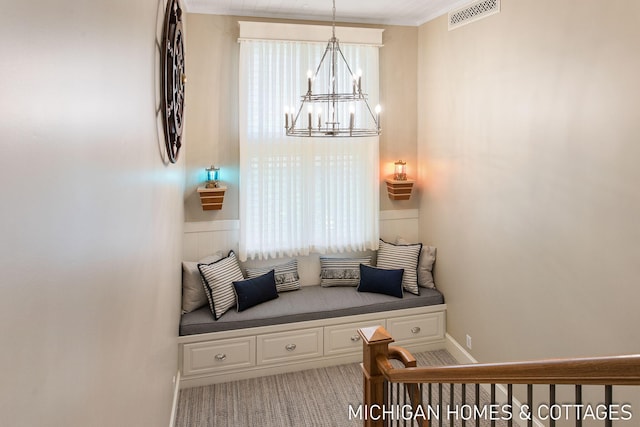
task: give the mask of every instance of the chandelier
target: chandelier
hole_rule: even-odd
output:
[[[315,73],[309,70],[307,74],[307,92],[301,96],[301,103],[296,113],[295,106],[290,110],[285,107],[285,127],[287,136],[310,137],[356,137],[375,136],[381,134],[380,121],[381,106],[377,105],[372,111],[367,99],[367,94],[362,91],[362,73],[359,69],[355,74],[348,63],[340,47],[339,41],[336,37],[335,25],[336,17],[335,0],[333,0],[333,13],[332,36],[329,41]],[[326,84],[324,93],[315,91],[314,83],[320,84],[324,80]],[[341,79],[337,78],[340,75],[347,78]]]

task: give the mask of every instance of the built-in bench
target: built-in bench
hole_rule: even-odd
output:
[[[386,327],[399,344],[413,351],[424,351],[444,347],[446,305],[442,294],[434,289],[421,288],[419,297],[405,291],[403,299],[375,293],[358,292],[353,287],[337,287],[303,286],[300,290],[282,293],[277,298],[241,312],[231,310],[215,321],[208,306],[182,315],[179,340],[182,378],[181,387],[187,387],[351,362],[361,360],[362,346],[357,328],[379,325]]]
[[[444,296],[435,289],[422,288],[418,296],[405,291],[403,299],[375,293],[358,292],[352,287],[332,287],[324,288],[318,285],[303,287],[299,290],[280,294],[278,298],[258,305],[242,312],[238,312],[233,309],[224,314],[218,321],[214,319],[208,306],[183,315],[180,326],[180,336],[282,324],[339,317],[443,304]]]

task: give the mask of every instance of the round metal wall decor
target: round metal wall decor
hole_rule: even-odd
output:
[[[186,78],[185,73],[182,18],[182,10],[177,0],[168,0],[163,30],[162,63],[161,69],[162,73],[162,106],[166,149],[169,161],[174,164],[177,160],[182,143],[182,132],[184,113],[184,99]]]

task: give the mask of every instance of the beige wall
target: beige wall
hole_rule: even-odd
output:
[[[239,29],[236,18],[226,16],[187,14],[187,19],[189,31],[186,48],[186,67],[188,76],[185,111],[186,115],[185,128],[188,138],[185,148],[186,158],[185,221],[204,221],[239,218],[238,209],[239,146],[238,141],[238,76],[239,46],[237,41]],[[228,188],[225,197],[223,209],[219,211],[202,211],[196,188],[207,178],[204,169],[213,164],[221,168],[221,179]]]
[[[239,159],[238,136],[238,64],[239,46],[237,42],[239,30],[237,20],[253,20],[287,22],[291,21],[197,14],[188,14],[189,34],[187,41],[187,66],[188,72],[186,130],[188,134],[187,157],[187,173],[185,199],[185,221],[206,221],[238,218],[238,167]],[[417,172],[416,151],[417,125],[416,119],[417,43],[417,27],[384,26],[383,47],[380,51],[380,95],[383,111],[381,124],[383,131],[380,141],[380,157],[381,179],[392,172],[392,163],[400,158],[407,160],[410,175]],[[204,169],[213,162],[221,166],[222,179],[228,187],[223,210],[202,212],[196,190],[205,178]],[[409,201],[389,201],[385,187],[381,181],[380,210],[403,209],[416,209],[419,203],[419,192]]]
[[[380,99],[385,111],[381,118],[382,134],[380,138],[380,176],[381,180],[380,205],[380,210],[409,209],[415,209],[419,208],[420,190],[416,184],[411,199],[407,201],[390,201],[383,178],[392,177],[394,162],[401,159],[407,162],[407,173],[410,178],[415,177],[417,172],[417,74],[417,39],[418,31],[417,27],[391,26],[384,26],[383,39],[384,46],[380,50]]]
[[[184,158],[176,165],[163,165],[156,120],[156,73],[158,60],[154,38],[159,0],[63,1],[10,2],[3,5],[0,44],[6,59],[0,69],[0,103],[2,208],[0,212],[0,367],[0,424],[13,427],[52,426],[168,426],[173,392],[172,378],[177,369],[177,335],[180,301],[180,265],[183,212]]]
[[[418,154],[420,158],[420,182],[425,189],[420,207],[422,240],[438,247],[436,281],[448,303],[448,332],[461,344],[469,333],[473,339],[473,355],[482,362],[565,356],[640,353],[640,286],[640,223],[640,142],[640,78],[640,3],[630,1],[604,2],[597,0],[504,0],[501,13],[448,33],[445,16],[419,27],[419,59]]]

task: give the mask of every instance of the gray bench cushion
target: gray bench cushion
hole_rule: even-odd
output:
[[[354,287],[339,287],[325,288],[318,286],[304,286],[300,290],[289,292],[281,293],[278,298],[261,304],[239,313],[233,308],[226,313],[218,320],[214,320],[208,305],[199,309],[182,315],[179,332],[181,336],[295,322],[401,309],[440,304],[444,303],[444,296],[435,289],[420,288],[420,296],[405,292],[403,299],[380,294],[359,292]]]

